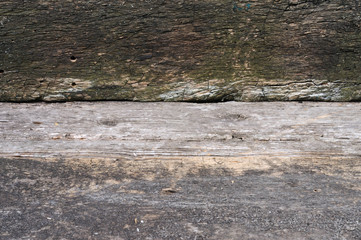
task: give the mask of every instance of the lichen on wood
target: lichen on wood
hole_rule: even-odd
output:
[[[286,0],[272,1],[179,0],[169,1],[160,0],[86,1],[55,1],[49,0],[27,1],[0,1],[0,101],[17,101],[126,100],[149,101],[221,101],[232,100],[243,101],[288,100],[356,101],[361,99],[361,2],[348,0],[340,1],[333,0],[327,1]]]

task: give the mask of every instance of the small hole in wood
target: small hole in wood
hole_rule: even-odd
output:
[[[73,86],[76,86],[76,83],[74,82],[73,81],[71,85]]]
[[[0,69],[0,74],[3,74],[4,72],[4,70]]]
[[[77,60],[78,59],[74,56],[71,56],[70,59],[71,62],[76,62]]]
[[[177,190],[170,188],[164,188],[163,190],[162,188],[162,193],[165,194],[172,194],[177,193]]]

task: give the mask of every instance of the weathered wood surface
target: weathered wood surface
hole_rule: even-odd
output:
[[[0,2],[0,101],[21,101],[112,100],[169,101],[222,101],[227,100],[248,101],[271,100],[310,100],[345,101],[361,99],[361,37],[360,33],[361,19],[361,2],[352,0],[267,0],[263,1],[195,0],[130,0],[118,1],[96,0],[61,1],[47,0],[29,1],[14,0]]]
[[[206,239],[361,239],[361,123],[361,103],[239,103],[233,102],[214,104],[106,102],[94,103],[75,103],[58,104],[20,104],[0,103],[0,239],[7,239]]]

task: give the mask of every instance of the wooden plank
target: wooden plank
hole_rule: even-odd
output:
[[[213,104],[167,103],[96,102],[84,103],[75,102],[60,104],[18,104],[0,103],[0,205],[0,238],[9,239],[25,238],[30,239],[62,238],[69,239],[292,239],[361,239],[361,216],[360,212],[361,188],[361,157],[360,130],[361,103],[240,103],[232,102]]]
[[[112,1],[100,0],[55,1],[51,0],[31,1],[0,1],[0,101],[18,101],[119,100],[150,101],[220,101],[303,100],[348,101],[361,99],[360,28],[360,2],[351,0],[312,1],[290,0],[275,1],[177,0],[170,1],[158,0],[141,1],[137,0]]]

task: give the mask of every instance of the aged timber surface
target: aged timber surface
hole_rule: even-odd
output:
[[[171,103],[93,102],[74,103],[34,103],[28,104],[0,103],[0,239],[218,239],[361,239],[361,103],[240,103],[232,102],[213,104]]]
[[[352,0],[266,0],[262,1],[218,0],[125,0],[121,1],[97,0],[58,1],[52,0],[25,1],[21,0],[1,0],[0,8],[0,101],[18,101],[117,100],[152,101],[215,101],[306,100],[345,101],[361,99],[361,2]]]

